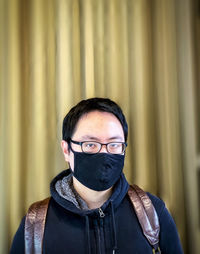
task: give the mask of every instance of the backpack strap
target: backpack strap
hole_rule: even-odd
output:
[[[161,253],[159,246],[159,237],[160,227],[158,217],[155,209],[150,199],[146,193],[136,185],[134,185],[129,187],[128,194],[132,203],[138,219],[143,231],[143,233],[153,248],[153,253]]]
[[[159,246],[159,235],[160,229],[158,217],[155,209],[150,199],[146,193],[136,185],[134,185],[129,187],[128,194],[132,203],[138,219],[143,231],[143,233],[153,248],[153,254],[161,253]],[[27,213],[25,223],[25,253],[27,254],[42,253],[42,245],[43,241],[44,229],[48,207],[50,197],[48,198],[37,202],[31,205]]]
[[[47,198],[41,201],[39,201],[31,205],[26,215],[25,226],[25,233],[24,231],[25,237],[25,253],[27,254],[31,254],[38,253],[36,254],[42,253],[42,246],[44,231],[44,229],[46,217],[50,197]]]

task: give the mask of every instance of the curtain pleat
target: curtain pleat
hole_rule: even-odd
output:
[[[155,41],[154,58],[153,56],[154,62],[153,64],[156,69],[154,78],[154,82],[157,94],[156,98],[157,128],[158,132],[157,134],[159,151],[157,149],[158,163],[158,174],[159,184],[158,182],[159,194],[162,196],[173,215],[177,224],[180,225],[180,234],[183,239],[185,236],[185,226],[183,218],[185,217],[185,212],[182,206],[184,202],[183,189],[183,176],[181,156],[180,124],[179,119],[179,101],[178,86],[177,65],[176,42],[175,10],[175,1],[157,1],[157,5],[154,6],[153,10],[154,16],[153,14],[154,30],[153,37]],[[182,217],[178,216],[182,213]]]

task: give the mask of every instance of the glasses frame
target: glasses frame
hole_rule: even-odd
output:
[[[82,152],[88,154],[96,154],[100,152],[102,148],[103,145],[107,146],[106,147],[107,152],[110,154],[123,154],[125,152],[127,145],[127,143],[125,142],[116,142],[102,143],[95,141],[84,141],[80,142],[70,139],[70,143],[71,142],[74,144],[80,145],[81,147]],[[82,145],[87,142],[92,142],[97,143],[101,145],[99,151],[95,153],[88,153],[83,151]],[[113,143],[119,143],[125,146],[124,147],[124,148],[122,152],[120,153],[112,153],[108,151],[108,145]],[[70,144],[70,146],[72,150],[73,151],[72,147],[71,146]]]

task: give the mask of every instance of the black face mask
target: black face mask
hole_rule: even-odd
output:
[[[123,169],[124,163],[124,155],[112,154],[105,153],[89,154],[84,153],[80,152],[74,152],[73,150],[74,156],[74,172],[72,171],[74,177],[85,186],[93,190],[100,191],[106,190],[115,184],[120,177]]]

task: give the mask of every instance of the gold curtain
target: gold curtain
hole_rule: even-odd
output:
[[[62,119],[67,112],[79,100],[95,96],[111,98],[120,104],[127,118],[129,125],[129,134],[125,173],[130,183],[135,183],[163,199],[174,218],[186,253],[196,253],[199,248],[200,230],[198,226],[198,202],[195,161],[197,154],[196,148],[195,101],[195,87],[198,83],[196,66],[197,62],[195,32],[195,25],[199,24],[197,16],[197,1],[193,0],[61,0],[0,0],[0,153],[0,253],[4,254],[8,252],[12,238],[22,218],[30,204],[49,195],[49,183],[54,176],[66,167],[60,148]]]

